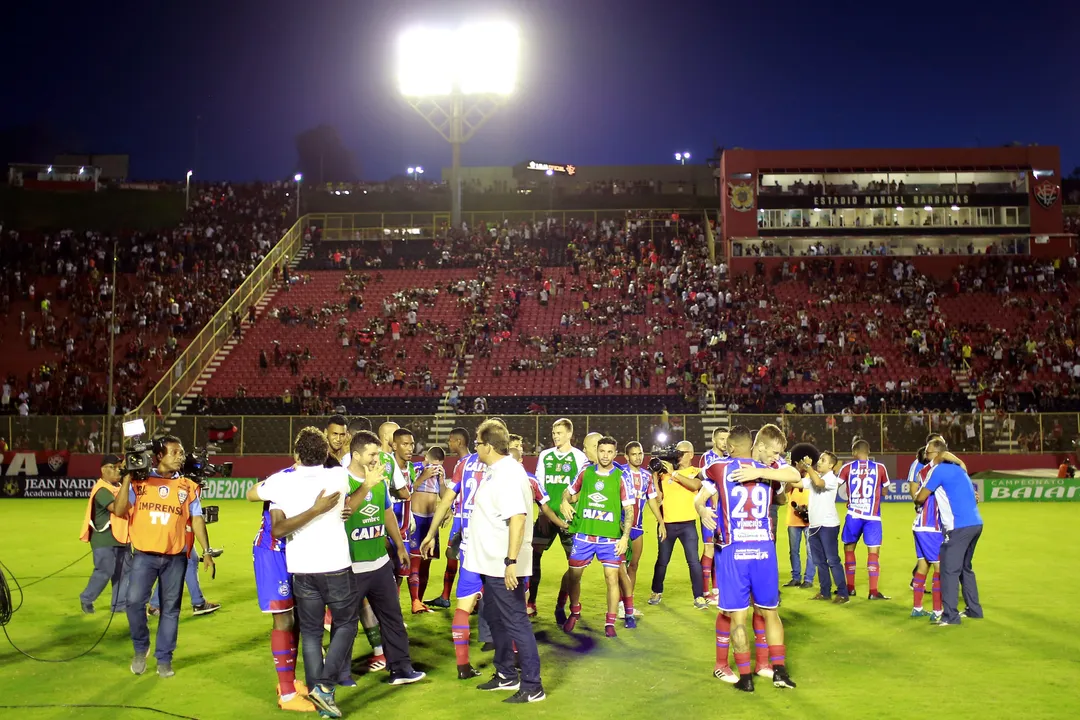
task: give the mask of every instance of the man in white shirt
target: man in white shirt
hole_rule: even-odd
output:
[[[803,475],[801,486],[810,491],[808,504],[810,549],[818,569],[820,592],[812,599],[821,600],[831,600],[837,604],[847,603],[849,599],[845,571],[840,559],[838,545],[840,522],[836,509],[836,495],[840,482],[833,470],[837,463],[837,457],[828,451],[822,451],[815,464],[812,458],[791,458],[793,462]],[[831,585],[834,581],[837,587],[837,594],[833,598]]]
[[[481,690],[517,690],[505,703],[539,702],[546,698],[540,676],[540,662],[536,642],[527,614],[524,584],[521,579],[532,575],[532,552],[522,552],[522,547],[531,545],[533,533],[532,503],[533,492],[524,468],[509,455],[509,434],[502,422],[489,420],[478,428],[475,446],[478,458],[489,467],[489,474],[476,488],[468,531],[469,551],[465,554],[464,568],[481,576],[485,600],[483,612],[490,626],[495,647],[495,672],[491,680],[478,686]],[[515,645],[521,671],[519,680],[513,649]]]
[[[358,611],[352,574],[350,550],[342,516],[349,487],[347,471],[343,468],[323,468],[330,449],[326,435],[315,427],[304,427],[297,436],[294,450],[298,465],[270,477],[258,487],[258,499],[270,502],[271,532],[275,538],[286,537],[286,565],[293,582],[293,592],[300,629],[306,679],[311,702],[334,718],[343,716],[334,699],[334,686],[344,674],[351,660],[351,650],[358,624]],[[332,619],[329,648],[322,657],[323,615],[327,606]]]

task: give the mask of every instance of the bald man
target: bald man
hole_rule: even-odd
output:
[[[659,545],[652,583],[652,594],[648,602],[651,606],[661,603],[666,573],[677,539],[681,542],[690,574],[694,608],[703,610],[708,607],[703,592],[703,573],[698,550],[697,511],[694,504],[696,494],[701,488],[700,469],[693,467],[694,449],[691,443],[684,440],[677,444],[677,468],[664,461],[664,471],[659,474],[659,481],[662,497],[661,503],[667,536]]]

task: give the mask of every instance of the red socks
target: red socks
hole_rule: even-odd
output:
[[[634,617],[633,596],[622,596],[622,600],[624,607],[625,617]]]
[[[298,651],[297,647],[296,636],[292,631],[276,630],[271,630],[271,649],[280,688],[280,695],[289,695],[296,692],[295,683],[295,669]]]
[[[932,595],[933,611],[937,613],[943,612],[942,603],[940,579],[940,573],[934,573],[932,580]]]
[[[453,585],[458,569],[458,559],[448,558],[445,571],[444,571],[442,599],[450,600]]]
[[[429,559],[422,559],[419,569],[418,581],[418,596],[422,599],[426,593],[429,580],[431,560]]]
[[[855,593],[855,577],[856,561],[854,551],[849,551],[845,550],[845,571],[849,594]]]
[[[582,607],[580,603],[576,604],[571,604],[570,609],[571,614],[575,615],[580,616]]]
[[[740,676],[746,676],[751,674],[750,667],[751,667],[750,656],[750,652],[739,653],[741,652],[735,652],[734,656],[738,671]]]
[[[769,658],[769,647],[766,640],[765,627],[765,621],[762,616],[753,614],[753,627],[755,639],[756,663],[756,669],[766,668],[770,667]]]
[[[410,568],[408,578],[408,583],[410,595],[413,603],[419,603],[419,570],[422,560],[421,556],[413,554],[410,558]]]
[[[914,578],[913,603],[913,609],[921,609],[925,592],[925,587],[926,575],[915,573]]]
[[[868,565],[867,565],[869,581],[869,594],[873,595],[878,593],[879,570],[879,553],[870,552],[868,555]]]
[[[772,666],[784,666],[786,661],[786,645],[769,645],[768,648],[769,659]]]
[[[730,617],[726,615],[722,612],[718,612],[715,625],[716,641],[716,669],[729,667],[730,630],[731,624]]]
[[[712,580],[713,570],[712,563],[709,561],[712,559],[703,553],[700,560],[703,573],[703,589],[705,595],[710,595],[712,588]]]
[[[466,665],[470,663],[469,651],[470,633],[470,626],[469,613],[459,608],[455,610],[452,623],[452,636],[457,666]]]
[[[617,613],[605,613],[605,626],[614,626],[616,621]]]

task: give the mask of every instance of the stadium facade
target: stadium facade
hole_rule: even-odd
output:
[[[966,254],[989,251],[1059,257],[1070,251],[1070,238],[1063,234],[1060,155],[1058,147],[1013,146],[992,148],[761,151],[738,149],[724,151],[719,163],[720,212],[719,235],[727,256],[812,254],[811,248],[855,248],[858,255],[880,250],[882,254]]]

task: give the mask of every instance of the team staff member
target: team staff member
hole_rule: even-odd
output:
[[[479,459],[489,467],[489,476],[476,488],[469,528],[469,547],[463,562],[463,569],[480,574],[485,600],[483,611],[491,627],[495,649],[495,672],[491,680],[478,686],[481,690],[518,690],[503,702],[511,703],[539,702],[546,698],[540,676],[540,660],[535,639],[526,610],[524,582],[532,573],[532,555],[528,550],[533,534],[532,504],[533,492],[524,468],[509,455],[509,433],[502,423],[488,420],[478,428],[476,448]],[[514,657],[514,645],[521,670],[519,679]]]
[[[654,568],[650,605],[656,605],[661,602],[667,568],[677,539],[681,542],[689,569],[695,608],[705,609],[707,604],[703,594],[703,573],[698,551],[698,538],[697,523],[699,516],[694,505],[695,495],[701,488],[699,469],[692,466],[694,455],[693,445],[685,440],[678,443],[675,450],[679,453],[677,469],[664,461],[665,471],[660,475],[661,501],[666,536],[659,544],[658,555]]]
[[[840,482],[833,471],[838,459],[830,452],[823,450],[815,463],[812,457],[792,458],[793,462],[804,476],[801,481],[802,488],[809,491],[808,506],[809,522],[808,537],[812,555],[816,562],[819,580],[819,593],[812,599],[819,600],[832,600],[836,605],[849,602],[849,597],[844,568],[840,559],[838,545],[840,529],[840,522],[836,509],[836,495]],[[832,582],[836,585],[837,595],[832,596]]]
[[[156,473],[141,481],[132,481],[130,475],[125,475],[113,506],[113,514],[122,517],[130,513],[130,538],[133,549],[126,609],[134,650],[131,671],[138,676],[145,672],[150,640],[145,608],[156,580],[160,587],[161,611],[155,646],[159,677],[173,677],[172,658],[176,646],[187,553],[194,548],[187,547],[186,536],[188,524],[203,550],[204,569],[212,570],[214,566],[196,483],[188,478],[179,476],[186,454],[180,439],[170,435],[161,439],[163,450],[157,457]]]
[[[983,522],[977,506],[977,499],[969,475],[958,465],[943,461],[948,449],[942,440],[934,439],[926,445],[926,457],[932,467],[927,475],[926,484],[916,496],[916,504],[920,505],[933,493],[937,502],[944,538],[940,550],[940,566],[943,615],[937,624],[942,626],[959,625],[962,617],[980,620],[983,616],[972,561],[976,546],[983,529]],[[963,585],[964,613],[957,612],[959,585]]]
[[[813,588],[816,559],[811,549],[808,528],[809,523],[801,518],[796,512],[795,505],[808,513],[809,491],[798,484],[790,487],[788,498],[789,502],[787,512],[787,527],[789,542],[789,557],[791,569],[791,580],[783,587],[792,587]],[[806,557],[805,572],[801,563],[800,550],[805,538]]]
[[[112,581],[111,611],[116,612],[126,612],[126,596],[129,584],[130,552],[127,515],[119,516],[113,514],[116,496],[121,487],[121,477],[122,459],[114,454],[104,455],[101,464],[101,476],[94,485],[87,506],[80,539],[85,542],[89,542],[92,549],[94,569],[86,587],[79,597],[83,613],[91,614],[95,611],[93,603],[108,584]]]

